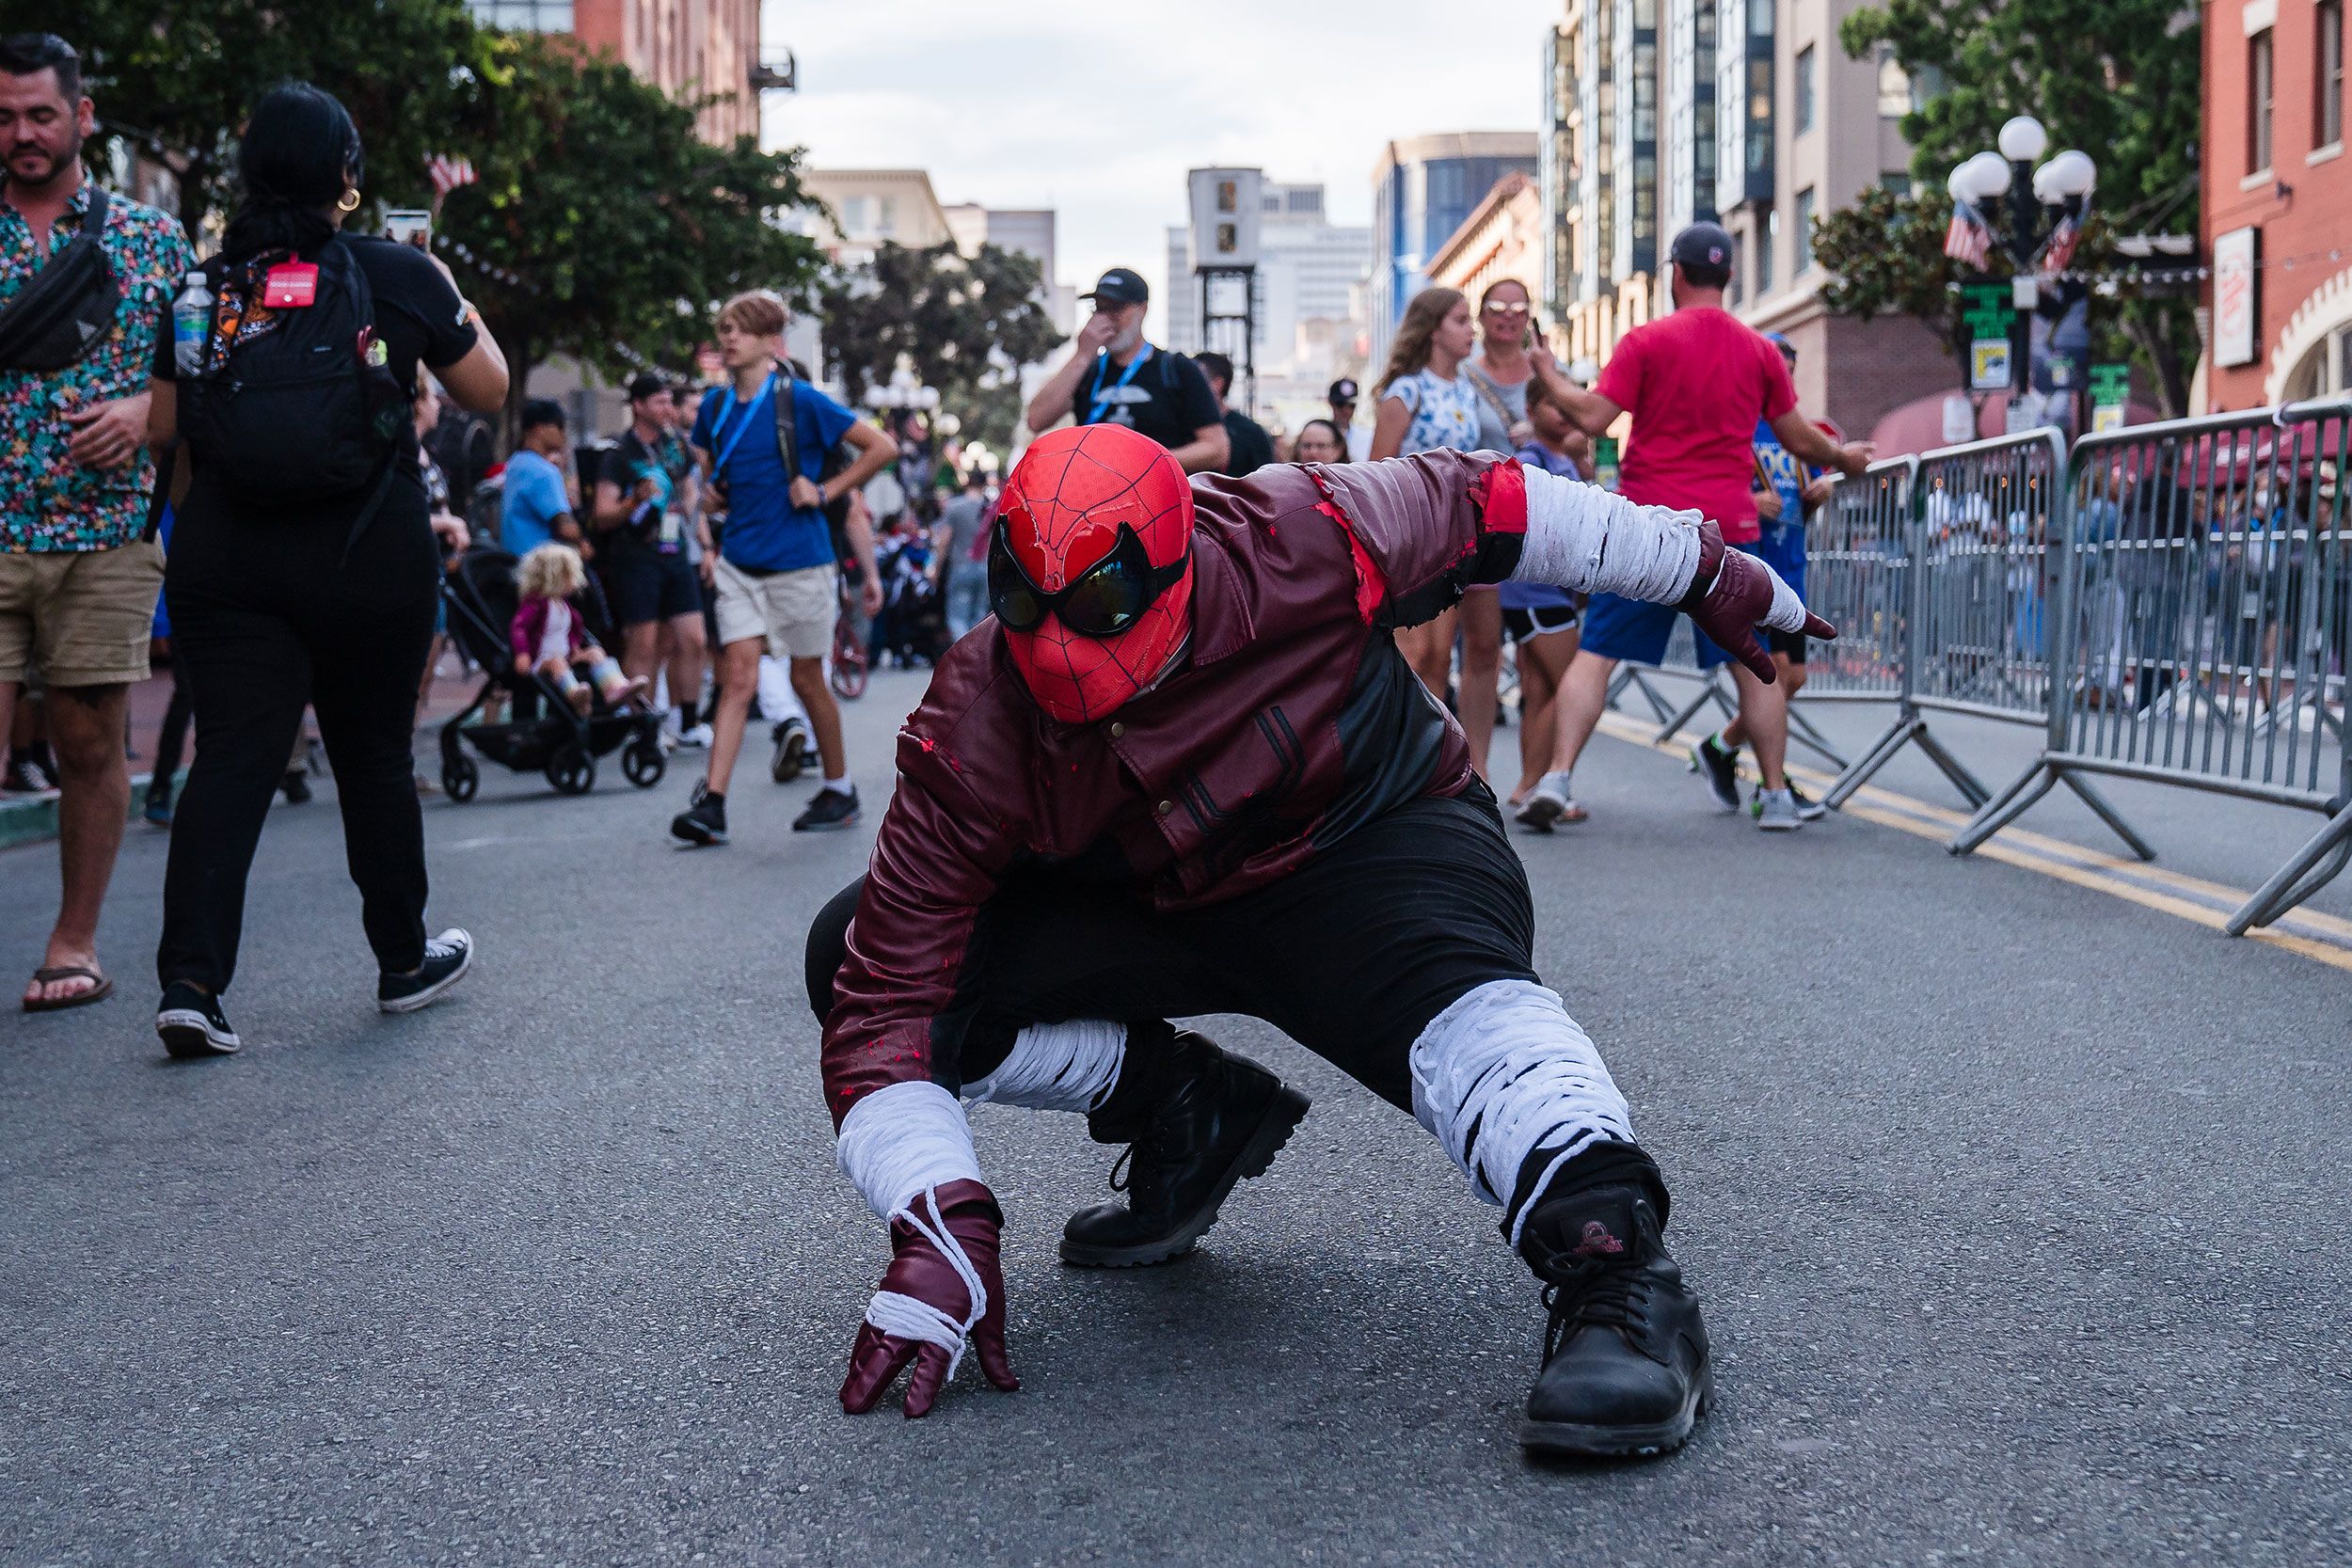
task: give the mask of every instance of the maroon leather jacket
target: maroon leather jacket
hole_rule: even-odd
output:
[[[1470,584],[1502,580],[1517,562],[1526,525],[1525,481],[1514,459],[1435,451],[1371,465],[1263,467],[1247,480],[1196,480],[1195,579],[1188,645],[1173,673],[1101,722],[1070,726],[1047,718],[1032,702],[992,619],[951,649],[898,738],[897,792],[882,824],[824,1032],[822,1075],[835,1126],[859,1097],[895,1082],[930,1078],[931,1022],[951,1004],[977,911],[1009,869],[1117,857],[1139,893],[1165,910],[1213,904],[1282,877],[1358,826],[1415,797],[1459,795],[1474,779],[1463,733],[1409,671],[1390,633],[1449,609]]]

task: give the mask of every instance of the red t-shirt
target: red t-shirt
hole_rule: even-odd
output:
[[[1753,543],[1760,532],[1751,494],[1756,476],[1753,444],[1757,421],[1776,419],[1795,406],[1795,393],[1777,347],[1719,308],[1690,308],[1647,323],[1620,339],[1594,390],[1632,415],[1632,427],[1620,468],[1619,491],[1635,502],[1697,510],[1720,525],[1726,543]]]

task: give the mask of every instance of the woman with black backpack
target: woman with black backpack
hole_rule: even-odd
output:
[[[159,958],[158,1033],[173,1056],[220,1055],[239,1047],[219,1002],[234,973],[249,863],[305,705],[313,707],[337,784],[351,874],[363,897],[363,928],[379,964],[379,1007],[400,1013],[427,1005],[468,972],[473,943],[456,928],[428,941],[423,920],[428,880],[410,754],[420,680],[434,630],[439,564],[410,415],[420,366],[430,368],[459,404],[486,413],[502,406],[508,372],[500,350],[438,259],[407,245],[339,232],[359,202],[363,148],[347,112],[330,94],[298,82],[275,87],[256,105],[241,142],[242,200],[203,278],[215,302],[205,330],[187,334],[175,374],[156,381],[153,416],[160,436],[176,430],[190,474],[167,566],[166,592],[183,673],[192,687],[198,750],[173,822]]]

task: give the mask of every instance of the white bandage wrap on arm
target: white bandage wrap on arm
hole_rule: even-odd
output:
[[[954,1096],[929,1080],[890,1085],[860,1099],[843,1119],[836,1142],[840,1167],[885,1224],[905,1221],[946,1258],[968,1291],[969,1315],[960,1320],[927,1302],[895,1291],[878,1291],[870,1300],[864,1319],[885,1334],[939,1346],[950,1352],[949,1376],[953,1377],[971,1328],[987,1311],[987,1291],[974,1265],[944,1221],[936,1188],[953,1180],[981,1180],[963,1110]]]
[[[1678,602],[1689,591],[1699,562],[1701,513],[1634,503],[1610,491],[1522,464],[1526,488],[1527,526],[1521,554],[1511,579],[1667,604]]]
[[[1531,1155],[1542,1150],[1549,1156],[1518,1212],[1505,1212],[1511,1243],[1517,1247],[1527,1215],[1562,1164],[1599,1142],[1635,1142],[1629,1109],[1588,1036],[1573,1022],[1557,993],[1527,980],[1496,980],[1469,991],[1430,1022],[1409,1051],[1414,1114],[1468,1177],[1481,1200],[1508,1207]]]
[[[1086,1113],[1094,1110],[1116,1085],[1124,1058],[1127,1035],[1126,1025],[1098,1019],[1024,1026],[1007,1058],[985,1078],[962,1085],[961,1096],[974,1103],[993,1102],[1035,1109]]]

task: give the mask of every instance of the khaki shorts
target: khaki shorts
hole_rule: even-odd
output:
[[[830,654],[839,610],[835,569],[831,565],[786,571],[766,577],[754,577],[721,560],[715,564],[716,615],[719,638],[723,645],[763,636],[771,656],[816,659]]]
[[[36,669],[48,686],[59,689],[141,682],[150,676],[149,646],[164,568],[161,549],[152,542],[135,541],[113,549],[0,554],[0,683],[21,683]]]

